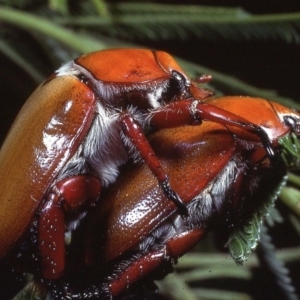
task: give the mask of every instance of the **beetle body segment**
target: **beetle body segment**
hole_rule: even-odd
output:
[[[93,119],[93,112],[96,100],[90,88],[69,76],[57,78],[39,87],[28,100],[18,115],[2,147],[0,154],[0,178],[1,184],[0,217],[1,221],[0,232],[0,257],[4,256],[11,247],[27,228],[36,210],[49,187],[55,179],[58,173],[74,153],[86,134]]]
[[[175,70],[183,74],[184,72],[169,54],[161,51],[156,51],[137,49],[110,49],[86,54],[76,59],[75,62],[87,70],[98,80],[102,82],[106,82],[108,84],[118,84],[122,85],[125,84],[132,85],[133,83],[137,84],[149,82],[153,82],[154,78],[158,82],[164,79],[170,78],[171,72]]]

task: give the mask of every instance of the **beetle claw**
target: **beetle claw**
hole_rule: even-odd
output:
[[[55,300],[70,300],[74,299],[72,295],[73,295],[68,283],[59,282],[55,281],[47,281],[46,283],[49,288],[51,292],[52,299]]]
[[[170,185],[168,180],[166,178],[161,184],[162,190],[163,188],[164,193],[169,199],[173,201],[173,202],[176,206],[178,210],[180,215],[185,217],[189,215],[189,213],[186,205],[179,196],[178,194],[173,191]]]

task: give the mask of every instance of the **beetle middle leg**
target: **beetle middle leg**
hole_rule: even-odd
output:
[[[66,229],[65,224],[66,215],[71,218],[73,216],[78,216],[95,203],[99,196],[101,189],[101,185],[98,179],[94,177],[86,175],[79,175],[64,179],[54,185],[47,194],[44,204],[39,213],[38,230],[39,248],[42,264],[43,279],[54,280],[60,277],[64,271],[65,265],[65,242],[64,238]]]
[[[188,214],[186,206],[177,194],[171,189],[167,175],[144,134],[143,130],[139,124],[128,113],[125,112],[120,115],[120,121],[122,125],[122,129],[125,136],[129,138],[131,142],[136,148],[139,152],[141,156],[159,182],[159,183],[167,197],[172,200],[179,210],[179,211],[183,216]]]

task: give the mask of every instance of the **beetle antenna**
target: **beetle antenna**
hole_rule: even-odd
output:
[[[205,74],[201,76],[193,79],[194,81],[194,82],[202,84],[207,83],[208,83],[212,80],[212,76],[210,75]]]

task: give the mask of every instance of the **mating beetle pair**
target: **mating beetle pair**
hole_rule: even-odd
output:
[[[273,204],[284,181],[287,169],[300,167],[300,157],[289,152],[289,147],[294,147],[292,140],[300,134],[300,115],[276,103],[262,99],[242,97],[225,97],[212,100],[207,103],[244,117],[251,111],[250,121],[263,128],[267,133],[272,145],[279,155],[283,155],[285,163],[274,164],[269,158],[263,144],[256,137],[245,130],[215,123],[207,122],[197,127],[188,126],[177,128],[160,130],[149,135],[148,139],[164,168],[169,175],[172,186],[176,186],[179,194],[188,207],[189,217],[182,218],[174,205],[162,192],[155,178],[144,164],[136,165],[128,163],[116,181],[102,196],[95,210],[89,214],[88,219],[77,247],[86,249],[81,259],[70,259],[67,277],[74,279],[75,270],[82,270],[80,277],[73,286],[94,283],[83,292],[67,292],[80,299],[100,299],[113,298],[121,294],[130,295],[143,286],[152,286],[152,282],[171,271],[174,262],[198,243],[209,230],[215,227],[227,227],[230,235],[229,246],[232,256],[237,263],[242,263],[257,242],[259,234],[256,230],[267,211],[266,207]],[[253,215],[258,223],[252,222]]]
[[[210,96],[212,92],[201,89],[187,77],[170,55],[159,51],[128,49],[118,49],[95,52],[85,55],[63,66],[34,92],[24,105],[10,131],[1,149],[0,158],[1,197],[0,202],[0,217],[2,224],[0,231],[0,258],[4,257],[25,232],[36,212],[40,215],[38,222],[38,239],[43,279],[57,279],[63,274],[65,249],[64,242],[65,227],[69,230],[77,226],[78,221],[97,200],[102,189],[115,181],[118,173],[118,167],[127,161],[131,155],[143,159],[155,176],[167,196],[176,203],[182,214],[186,214],[186,208],[179,197],[170,187],[167,175],[145,137],[144,132],[148,127],[155,128],[176,127],[181,125],[201,123],[201,120],[210,120],[245,128],[259,136],[272,157],[273,153],[266,134],[262,129],[240,117],[208,104],[202,103],[199,99]]]
[[[167,198],[175,203],[181,215],[187,214],[186,207],[179,196],[172,189],[166,173],[144,134],[150,129],[177,127],[183,125],[198,125],[203,120],[208,120],[226,125],[230,125],[258,136],[268,154],[270,160],[276,163],[276,157],[268,135],[258,124],[249,122],[244,118],[216,106],[199,101],[210,96],[211,92],[200,88],[188,78],[172,58],[164,52],[132,49],[116,49],[87,54],[62,67],[33,93],[20,112],[2,147],[0,155],[0,173],[1,183],[0,216],[2,223],[0,230],[0,257],[5,257],[30,226],[34,216],[38,215],[37,220],[38,241],[41,264],[41,275],[43,279],[56,280],[62,276],[65,266],[64,232],[75,228],[90,206],[95,204],[103,188],[113,183],[118,175],[118,167],[123,164],[131,157],[142,158],[155,177]],[[18,222],[14,221],[17,214]]]

